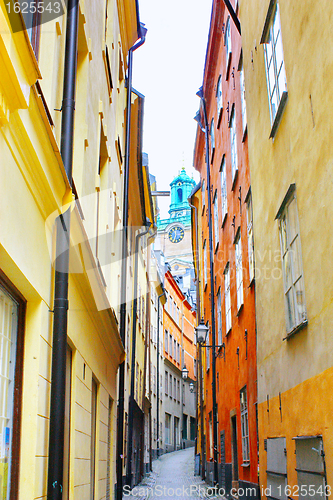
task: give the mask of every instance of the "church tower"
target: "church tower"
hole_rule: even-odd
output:
[[[172,275],[177,278],[180,287],[184,293],[189,293],[195,301],[194,273],[191,234],[191,208],[188,202],[188,199],[195,185],[195,181],[189,177],[183,167],[178,176],[174,178],[170,185],[171,189],[171,200],[168,219],[157,219],[158,237],[157,247],[163,252],[165,260],[170,265]]]

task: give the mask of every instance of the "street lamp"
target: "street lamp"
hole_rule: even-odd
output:
[[[205,343],[206,341],[206,340],[208,329],[204,322],[204,318],[201,318],[201,320],[199,324],[195,329],[197,338],[197,341],[200,345]]]
[[[185,380],[187,379],[189,372],[188,368],[187,370],[185,363],[182,370],[182,379]]]
[[[190,392],[193,393],[194,393],[194,384],[192,381],[189,385]]]

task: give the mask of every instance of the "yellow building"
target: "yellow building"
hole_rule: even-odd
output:
[[[71,205],[71,241],[69,278],[64,441],[58,439],[64,447],[64,477],[53,486],[69,499],[113,498],[115,481],[117,370],[125,355],[119,332],[121,248],[119,233],[122,226],[123,191],[123,153],[125,149],[126,63],[128,51],[138,38],[138,14],[136,0],[82,0],[79,4],[75,122],[72,185],[60,153],[62,116],[68,103],[62,104],[67,13],[43,23],[43,16],[32,29],[25,29],[29,21],[18,12],[7,13],[14,3],[0,1],[0,168],[1,172],[0,221],[0,312],[2,342],[0,398],[3,410],[1,419],[0,498],[22,499],[46,498],[48,473],[52,347],[55,275],[53,266],[56,255],[55,220],[66,223],[66,216],[58,218]]]
[[[256,265],[256,294],[260,483],[264,487],[263,496],[274,498],[324,498],[333,483],[333,434],[331,419],[333,408],[332,388],[333,374],[333,339],[332,335],[333,291],[331,255],[333,210],[331,201],[332,183],[332,119],[333,72],[332,31],[333,5],[327,0],[321,0],[315,4],[309,1],[251,0],[239,3],[239,14],[242,28],[243,54],[248,123],[249,155],[253,201],[253,221]]]

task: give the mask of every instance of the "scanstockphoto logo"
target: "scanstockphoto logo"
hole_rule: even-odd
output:
[[[13,32],[18,32],[26,29],[30,35],[32,29],[62,16],[68,10],[68,6],[71,9],[78,4],[78,0],[8,0],[5,4],[5,6]],[[21,22],[23,17],[24,24]]]
[[[52,265],[58,272],[74,274],[87,274],[99,311],[108,307],[100,297],[100,283],[107,285],[111,294],[110,298],[114,308],[119,307],[120,303],[120,280],[122,264],[122,252],[124,237],[124,230],[121,226],[119,217],[116,229],[109,229],[107,222],[107,202],[112,206],[113,194],[110,189],[99,191],[97,200],[96,193],[84,196],[78,201],[73,201],[61,207],[61,214],[56,210],[46,219],[45,226],[46,239],[50,258]],[[126,256],[127,282],[128,287],[132,286],[131,281],[134,273],[135,259],[138,264],[138,273],[142,272],[145,264],[144,260],[147,246],[152,242],[152,229],[148,230],[147,226],[127,226],[127,248],[131,247],[133,251]],[[139,240],[137,256],[135,252],[135,237],[140,234],[144,235]],[[145,295],[145,290],[138,287],[136,298]],[[133,293],[128,293],[129,301],[133,301]],[[117,219],[113,213],[113,218]],[[99,228],[97,233],[97,223]]]

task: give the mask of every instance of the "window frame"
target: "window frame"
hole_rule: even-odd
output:
[[[223,228],[228,212],[227,189],[227,181],[226,168],[225,153],[222,158],[220,170],[221,192],[221,204],[222,222],[222,226]]]
[[[224,277],[225,299],[225,305],[226,327],[226,335],[228,335],[232,328],[232,323],[231,304],[231,300],[230,279],[230,263],[228,262],[225,267],[224,272]]]
[[[243,141],[244,143],[247,132],[247,112],[246,103],[245,82],[244,69],[243,60],[243,56],[241,55],[239,67],[239,82],[240,86],[241,102],[242,119],[243,131],[243,136],[242,143]]]
[[[232,178],[232,190],[233,190],[238,173],[238,162],[237,139],[236,117],[235,108],[235,104],[233,103],[230,115],[229,127],[230,131],[230,154],[231,158]]]
[[[213,207],[214,213],[214,238],[215,252],[217,248],[219,243],[219,223],[218,216],[219,218],[218,203],[218,199],[217,188],[215,191],[213,202],[214,209]]]
[[[264,55],[266,79],[270,114],[271,128],[270,138],[274,138],[276,134],[288,97],[287,85],[281,28],[279,3],[278,0],[271,0],[268,11],[260,43],[264,45]],[[275,91],[276,93],[276,109],[273,109],[272,100]],[[278,35],[274,38],[275,29],[274,28],[276,21],[278,22]],[[278,68],[278,60],[277,53],[280,54],[281,61]],[[280,75],[284,83],[284,89],[280,82]],[[271,42],[273,34],[273,43]],[[278,52],[276,49],[278,46]]]
[[[243,266],[242,261],[243,263],[242,252],[241,231],[239,226],[236,234],[235,241],[235,256],[236,278],[236,289],[237,303],[237,307],[238,313],[244,304],[244,285]]]
[[[300,233],[296,192],[296,185],[292,184],[289,188],[277,215],[276,218],[279,224],[279,232],[281,256],[281,261],[283,278],[286,328],[286,336],[284,340],[291,336],[307,325],[307,313],[305,295],[304,273],[303,269],[301,245]],[[296,284],[300,283],[303,300],[303,312],[298,320]],[[289,311],[287,295],[292,289],[294,322],[292,326],[289,322],[288,311]],[[292,236],[290,232],[290,221],[287,221],[287,216],[289,213],[289,209],[292,203],[295,203],[294,218],[294,228],[295,234]],[[290,287],[287,281],[286,270],[284,264],[284,259],[289,252],[291,256],[290,263],[290,271],[292,282]],[[298,238],[296,249],[297,264],[293,256],[293,251],[291,248]],[[283,220],[286,220],[285,233],[285,244],[283,236]],[[295,280],[295,267],[299,267],[299,275]],[[286,249],[283,248],[286,244]]]
[[[217,128],[219,128],[222,116],[223,108],[223,101],[222,82],[222,75],[219,75],[219,76],[216,89],[217,112]]]
[[[210,129],[211,151],[211,165],[213,162],[215,151],[215,128],[214,116],[211,120]]]
[[[231,66],[232,49],[231,32],[231,25],[230,16],[228,16],[225,26],[225,30],[224,43],[226,50],[226,80],[228,80],[230,66]]]
[[[250,286],[253,282],[255,277],[255,263],[254,246],[253,223],[253,213],[252,194],[250,189],[248,195],[245,200],[246,204],[247,218],[247,228],[248,250],[249,276]]]
[[[14,386],[13,409],[13,423],[11,449],[10,484],[10,499],[17,500],[19,495],[19,481],[21,450],[21,436],[22,406],[24,359],[25,322],[27,301],[21,293],[7,277],[4,272],[0,269],[0,287],[16,302],[18,307],[17,311],[16,340],[16,352],[15,373]]]
[[[240,404],[241,426],[242,453],[242,458],[243,462],[242,465],[250,465],[250,450],[249,429],[248,406],[247,386],[244,386],[240,391]],[[245,404],[242,400],[242,395],[245,394]]]

